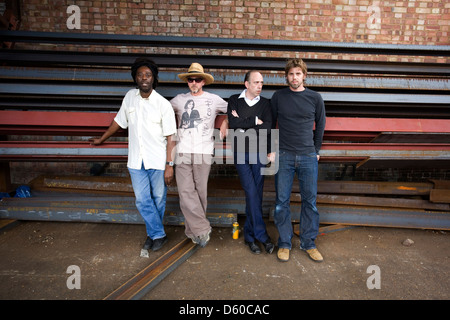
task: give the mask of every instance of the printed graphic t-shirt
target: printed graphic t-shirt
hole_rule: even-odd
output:
[[[177,121],[178,132],[177,153],[190,153],[213,154],[214,150],[214,140],[213,135],[216,115],[221,113],[226,114],[227,110],[227,102],[217,95],[204,91],[202,95],[198,96],[193,96],[190,92],[183,94],[179,94],[170,101],[176,115]]]

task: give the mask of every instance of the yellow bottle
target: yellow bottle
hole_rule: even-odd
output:
[[[234,222],[233,225],[233,239],[238,239],[239,237],[239,224],[238,222]]]

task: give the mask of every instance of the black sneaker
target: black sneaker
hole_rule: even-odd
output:
[[[154,251],[156,251],[162,248],[162,247],[168,240],[166,235],[165,237],[161,238],[160,238],[153,240],[153,244],[152,249]]]
[[[253,254],[260,254],[261,252],[261,251],[258,245],[254,242],[246,242],[248,241],[244,242],[249,246],[250,250]]]
[[[143,247],[144,250],[150,250],[148,249],[152,248],[153,244],[153,241],[148,235],[147,238]]]

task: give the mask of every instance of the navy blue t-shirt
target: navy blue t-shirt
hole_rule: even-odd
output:
[[[279,136],[279,148],[282,150],[303,155],[315,152],[319,154],[322,143],[325,126],[326,118],[325,108],[323,100],[320,94],[307,88],[303,91],[295,92],[288,87],[279,90],[274,93],[271,99],[272,117],[272,127],[275,128],[278,122]]]

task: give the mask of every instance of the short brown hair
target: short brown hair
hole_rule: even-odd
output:
[[[301,68],[302,71],[306,76],[307,72],[307,68],[306,64],[302,59],[298,58],[294,58],[287,61],[285,68],[285,76],[287,76],[289,72],[290,69],[298,67]]]

